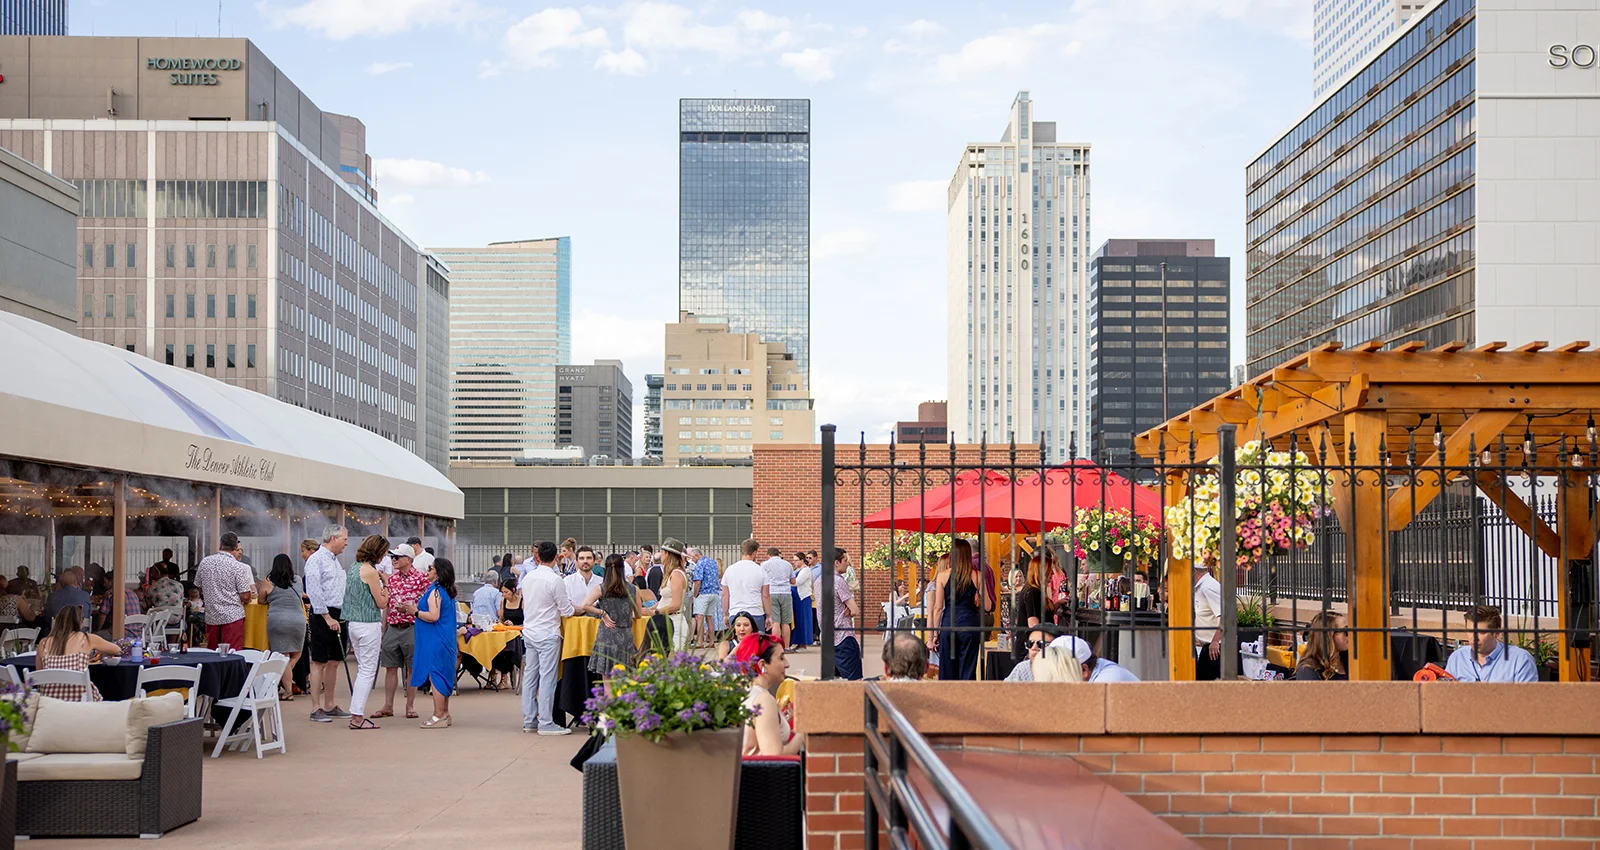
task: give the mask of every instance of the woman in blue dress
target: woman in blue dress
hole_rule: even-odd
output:
[[[942,557],[940,562],[948,561],[938,569],[932,591],[933,601],[929,621],[938,625],[938,631],[931,631],[928,637],[929,647],[939,655],[939,680],[976,680],[978,657],[982,643],[982,612],[991,611],[993,606],[984,574],[975,568],[970,542],[962,538],[954,538],[948,556]]]
[[[420,725],[425,729],[448,727],[452,722],[449,712],[449,698],[453,691],[458,653],[456,617],[456,600],[455,572],[451,561],[443,557],[435,559],[428,569],[428,577],[433,583],[423,592],[417,604],[408,606],[415,615],[415,644],[410,685],[417,688],[426,682],[432,685],[433,716]]]

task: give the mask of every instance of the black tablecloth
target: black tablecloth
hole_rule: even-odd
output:
[[[553,707],[553,722],[563,727],[580,718],[584,711],[584,703],[591,695],[593,686],[600,681],[599,675],[588,672],[587,667],[591,656],[578,656],[561,661],[561,675],[557,684]],[[525,680],[523,686],[528,686]]]
[[[217,699],[235,696],[242,690],[249,666],[243,656],[235,654],[197,653],[180,654],[174,653],[161,655],[161,665],[200,667],[201,675],[198,690],[201,695]],[[136,691],[140,665],[125,660],[113,666],[103,663],[89,665],[90,678],[105,700],[111,701],[131,699]],[[27,654],[6,659],[3,663],[17,668],[21,679],[36,666],[35,654]],[[144,666],[161,666],[151,664],[147,661]]]
[[[983,674],[983,679],[997,681],[1006,679],[1014,669],[1018,662],[1012,658],[1009,650],[987,649]]]

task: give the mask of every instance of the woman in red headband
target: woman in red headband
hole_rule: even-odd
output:
[[[733,655],[740,661],[751,664],[755,674],[746,704],[754,713],[745,730],[743,750],[744,755],[794,755],[804,750],[805,735],[793,732],[792,718],[780,709],[775,695],[785,678],[788,667],[782,642],[762,632],[746,636]]]

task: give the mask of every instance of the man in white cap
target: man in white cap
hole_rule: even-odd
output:
[[[1066,635],[1054,639],[1049,646],[1070,650],[1078,663],[1082,666],[1083,680],[1091,683],[1138,682],[1138,678],[1128,670],[1107,659],[1096,657],[1091,645],[1085,640],[1076,636]]]
[[[406,680],[405,703],[405,717],[414,719],[418,716],[414,707],[417,688],[409,684],[409,670],[412,665],[415,645],[414,626],[416,618],[415,613],[407,613],[407,605],[414,606],[431,583],[425,572],[413,566],[417,553],[411,544],[401,544],[388,552],[394,571],[386,583],[389,597],[385,612],[385,624],[380,651],[380,667],[385,670],[385,697],[383,707],[369,716],[376,718],[394,716],[395,698],[403,674]]]

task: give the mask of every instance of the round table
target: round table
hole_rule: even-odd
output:
[[[588,671],[588,663],[600,626],[600,620],[592,616],[573,616],[562,618],[562,645],[561,660],[557,668],[558,679],[553,710],[553,719],[556,724],[564,726],[583,714],[583,705],[601,677]],[[632,628],[635,646],[643,642],[649,616],[633,620]]]
[[[469,639],[462,635],[458,635],[458,652],[474,659],[486,670],[490,668],[494,659],[513,641],[520,638],[522,633],[521,627],[504,627],[494,630],[480,632]]]
[[[135,695],[140,666],[198,666],[201,671],[198,693],[214,700],[238,695],[242,688],[250,667],[244,657],[236,654],[222,655],[215,653],[171,653],[160,655],[161,665],[154,665],[147,661],[142,665],[126,660],[114,665],[99,663],[89,665],[90,680],[100,692],[103,700],[114,701],[130,699]],[[17,668],[20,679],[35,668],[36,660],[34,653],[12,657],[0,662]]]

